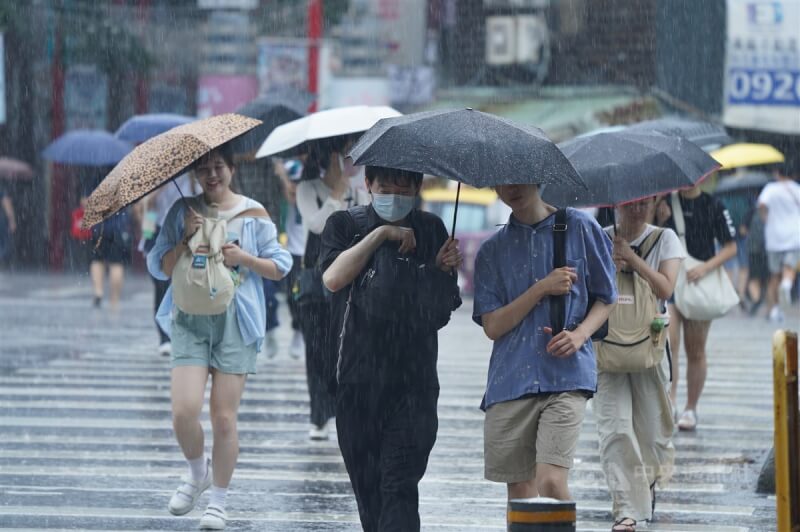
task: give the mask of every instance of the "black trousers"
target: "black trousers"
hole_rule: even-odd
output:
[[[335,415],[335,399],[330,389],[330,385],[334,377],[337,357],[337,349],[333,343],[330,328],[330,306],[327,302],[301,305],[302,319],[300,323],[305,343],[305,359],[310,402],[310,422],[319,427],[323,425]]]
[[[377,388],[370,384],[340,384],[337,390],[336,424],[339,444],[357,502],[362,527],[365,532],[410,532],[420,530],[418,484],[426,471],[429,455],[435,442],[438,428],[437,404],[439,392],[438,388],[411,389],[396,387]]]
[[[170,285],[170,281],[163,281],[153,278],[155,290],[155,313],[157,313],[159,307]],[[162,344],[170,341],[170,339],[156,321],[156,327],[159,334],[160,342]]]

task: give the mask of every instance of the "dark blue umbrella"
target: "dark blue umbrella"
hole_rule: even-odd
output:
[[[708,122],[677,116],[668,116],[657,119],[650,120],[631,125],[627,129],[632,132],[655,132],[671,136],[682,136],[706,150],[711,150],[733,142],[723,126]]]
[[[752,192],[756,192],[762,188],[771,181],[771,176],[763,172],[746,172],[745,174],[722,178],[717,185],[714,191],[715,194],[731,194]]]
[[[579,188],[586,186],[575,168],[559,149],[540,129],[516,123],[494,115],[467,108],[460,110],[446,110],[428,111],[380,120],[361,137],[349,154],[356,165],[369,165],[393,168],[448,178],[459,182],[452,231],[454,235],[461,182],[478,188],[509,184],[568,184]]]
[[[293,96],[283,92],[275,92],[261,96],[238,108],[235,113],[260,120],[262,124],[231,142],[231,147],[235,153],[248,153],[255,152],[274,129],[281,125],[305,116],[306,111],[314,98],[306,100],[302,91],[298,91],[297,95]]]
[[[558,145],[578,171],[589,189],[572,186],[546,186],[542,196],[546,202],[559,207],[615,206],[663,193],[694,186],[711,173],[720,167],[719,163],[702,150],[699,146],[683,137],[625,130],[577,138]]]
[[[42,157],[50,161],[64,164],[94,166],[113,166],[125,157],[132,149],[132,145],[115,137],[110,133],[103,130],[75,130],[66,133],[48,145],[42,153]]]
[[[135,115],[122,124],[115,133],[116,137],[122,140],[138,144],[175,127],[192,122],[195,118],[178,114],[166,113],[155,113],[149,114]]]
[[[470,109],[428,111],[380,120],[360,138],[349,154],[356,165],[369,165],[400,169],[448,178],[479,188],[507,184],[570,184],[580,187],[584,185],[578,173],[560,150],[540,129],[516,123],[494,115]]]

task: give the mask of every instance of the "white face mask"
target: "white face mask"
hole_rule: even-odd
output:
[[[394,194],[382,194],[372,193],[373,199],[372,206],[379,217],[388,222],[395,222],[403,219],[410,213],[414,206],[415,200],[415,196],[410,196]]]

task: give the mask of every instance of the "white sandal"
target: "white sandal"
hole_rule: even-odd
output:
[[[178,487],[169,502],[168,509],[171,514],[178,516],[184,515],[190,512],[194,507],[197,501],[204,491],[205,491],[211,486],[212,482],[211,459],[207,459],[207,471],[205,479],[199,483],[194,482],[189,475],[182,477],[183,483]]]
[[[206,509],[200,521],[200,530],[224,530],[226,525],[227,516],[224,509],[215,506],[209,505]]]

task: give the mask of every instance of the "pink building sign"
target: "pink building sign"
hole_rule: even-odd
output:
[[[198,92],[197,111],[198,117],[202,118],[234,111],[239,107],[255,98],[258,93],[258,82],[256,76],[240,75],[202,75],[198,81]]]

